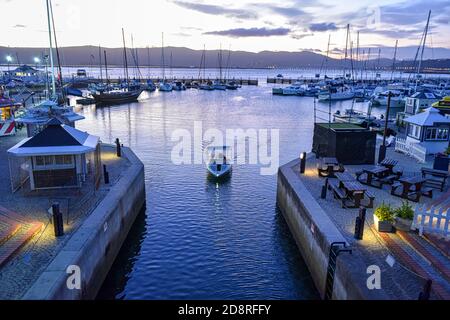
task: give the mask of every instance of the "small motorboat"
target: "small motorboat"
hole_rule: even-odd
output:
[[[210,175],[216,178],[220,178],[226,176],[231,173],[232,169],[231,161],[230,163],[228,159],[231,159],[231,153],[230,155],[231,148],[227,146],[211,146],[207,148],[207,152],[209,161],[207,165],[207,169]]]

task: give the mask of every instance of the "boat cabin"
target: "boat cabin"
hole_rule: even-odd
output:
[[[80,188],[87,181],[89,177],[94,177],[94,181],[99,181],[101,169],[100,148],[99,137],[91,135],[67,125],[62,124],[59,120],[53,118],[47,124],[44,130],[32,137],[23,140],[8,150],[11,176],[11,181],[13,192],[28,182],[30,191],[45,189]]]
[[[404,119],[404,121],[407,125],[407,135],[406,142],[410,144],[417,143],[426,149],[427,154],[435,154],[444,151],[449,145],[450,118],[447,117],[440,113],[437,109],[431,107],[422,112]]]

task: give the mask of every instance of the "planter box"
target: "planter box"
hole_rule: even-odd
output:
[[[393,233],[395,232],[395,229],[392,222],[388,221],[380,221],[376,215],[373,215],[374,223],[375,227],[378,232]]]
[[[447,171],[449,170],[450,158],[448,157],[446,157],[438,156],[434,158],[433,169],[438,170]]]
[[[413,220],[406,219],[398,217],[397,216],[395,223],[395,228],[404,231],[410,231],[411,229]]]

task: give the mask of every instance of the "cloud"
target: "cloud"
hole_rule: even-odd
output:
[[[17,24],[12,27],[14,28],[25,28],[28,26],[21,24]]]
[[[302,39],[306,37],[312,36],[315,34],[311,33],[305,33],[303,34],[290,34],[291,38],[298,40]]]
[[[314,32],[333,31],[338,29],[338,28],[335,23],[314,23],[309,25],[309,29]]]
[[[380,29],[375,29],[366,28],[358,30],[361,31],[359,32],[370,34],[375,34],[390,38],[396,39],[409,38],[418,38],[419,36],[422,32],[422,28],[406,28],[408,29],[403,28],[389,29],[384,28]]]
[[[389,5],[381,7],[381,23],[387,23],[395,25],[410,25],[421,24],[424,26],[426,22],[428,11],[432,11],[433,22],[441,23],[445,21],[445,17],[448,24],[449,19],[447,14],[450,13],[450,2],[447,0],[432,0],[424,1],[415,0]]]
[[[271,11],[275,13],[289,18],[301,16],[306,14],[304,11],[295,7],[282,7],[278,6],[270,5],[266,7],[271,10]]]
[[[288,35],[291,30],[286,28],[281,28],[269,29],[264,27],[262,28],[239,28],[217,31],[212,31],[203,33],[206,35],[216,35],[234,37],[262,37],[277,36],[281,36]]]
[[[231,9],[216,5],[212,5],[199,3],[195,3],[182,1],[174,0],[173,3],[180,7],[199,12],[207,14],[216,15],[223,15],[229,17],[240,19],[255,19],[258,17],[257,14],[251,11],[241,10],[235,9]]]

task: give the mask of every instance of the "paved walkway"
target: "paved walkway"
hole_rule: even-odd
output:
[[[30,221],[44,225],[35,235],[21,247],[19,251],[14,251],[11,258],[0,269],[0,299],[19,299],[26,291],[50,262],[86,217],[98,204],[108,192],[109,186],[104,184],[103,178],[99,190],[95,190],[92,184],[86,183],[81,190],[76,192],[72,188],[61,191],[48,191],[36,193],[30,193],[22,190],[12,193],[11,189],[7,149],[26,137],[23,129],[15,137],[0,137],[0,171],[2,175],[0,182],[0,206],[15,212],[20,216],[20,220]],[[116,158],[114,147],[103,145],[102,150],[102,162],[107,165],[110,176],[110,185],[117,182],[125,168],[129,165],[127,160],[123,158]],[[55,201],[59,202],[63,213],[65,234],[62,238],[55,238],[48,210]],[[2,214],[13,220],[19,220],[9,215]]]
[[[326,199],[321,199],[321,189],[326,179],[318,177],[316,161],[314,157],[308,158],[305,175],[298,173],[299,177],[320,205],[340,230],[354,250],[354,254],[360,255],[367,265],[378,265],[382,271],[382,289],[393,299],[417,299],[427,279],[431,278],[433,282],[431,299],[446,299],[450,293],[450,281],[447,276],[445,269],[449,270],[450,264],[449,258],[443,254],[423,238],[411,232],[406,233],[386,234],[379,233],[372,228],[373,222],[373,209],[367,209],[366,224],[363,241],[354,240],[354,226],[359,209],[343,209],[340,202],[334,199],[329,190]],[[420,175],[420,168],[424,166],[430,167],[431,163],[419,164],[413,159],[399,153],[394,152],[392,148],[388,148],[387,158],[398,160],[406,176]],[[390,189],[386,186],[382,189],[368,187],[370,191],[375,197],[374,209],[384,201],[396,207],[401,205],[402,199],[390,195]],[[346,166],[346,171],[353,174],[366,166]],[[392,267],[386,261],[388,256],[392,256],[396,261]],[[439,192],[435,192],[433,198],[437,199],[443,195]],[[430,199],[422,197],[420,203],[430,202]],[[430,256],[434,258],[434,265],[430,263]],[[425,252],[429,255],[427,259]],[[420,249],[424,249],[421,254]]]

